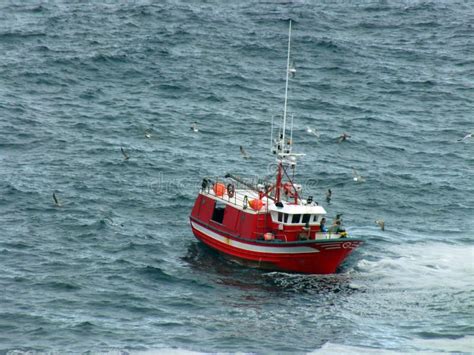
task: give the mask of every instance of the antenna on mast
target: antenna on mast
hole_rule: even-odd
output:
[[[286,79],[283,115],[280,115],[280,121],[278,125],[272,120],[272,152],[277,155],[277,161],[293,167],[296,165],[296,157],[304,154],[298,154],[292,153],[293,135],[293,115],[291,115],[290,132],[287,132],[287,122],[289,118],[288,107],[288,93],[290,76],[294,77],[296,70],[290,61],[291,57],[291,41],[292,21],[289,19],[288,42],[288,47],[286,71]],[[276,133],[273,133],[274,129]]]
[[[291,38],[291,28],[292,22],[290,18],[289,22],[289,26],[288,45],[287,66],[286,75],[285,96],[284,104],[283,121],[282,131],[283,133],[282,139],[284,144],[285,144],[286,118],[287,116],[287,112],[288,90],[289,78],[290,64],[290,60]]]

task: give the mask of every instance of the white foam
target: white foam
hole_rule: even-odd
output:
[[[467,246],[428,242],[427,243],[407,244],[400,245],[390,250],[390,256],[383,257],[378,261],[361,260],[357,265],[360,270],[366,272],[369,277],[374,276],[378,277],[381,282],[392,283],[396,282],[398,286],[406,288],[419,288],[423,287],[438,288],[449,288],[466,290],[474,288],[474,246]]]
[[[474,353],[474,336],[466,336],[456,339],[417,339],[412,342],[418,348],[424,349],[432,351],[437,351],[461,353]]]
[[[135,352],[130,352],[130,354],[135,355],[203,355],[207,354],[220,355],[225,355],[229,354],[242,355],[248,354],[250,353],[238,352],[202,352],[187,350],[179,348],[163,348],[161,349],[149,350],[145,351]]]
[[[410,349],[410,354],[437,354],[449,352],[471,353],[474,352],[474,336],[466,336],[458,339],[417,339],[410,342],[414,349]],[[361,355],[374,354],[389,355],[406,353],[406,352],[360,346],[354,346],[338,344],[328,342],[322,346],[322,348],[315,350],[309,354],[320,355],[344,354]]]
[[[139,355],[201,355],[206,353],[187,350],[176,348],[162,348],[164,349],[159,349],[151,350],[136,352],[130,352],[130,354]]]
[[[362,355],[373,354],[382,355],[386,354],[387,355],[400,354],[400,352],[393,351],[389,350],[380,349],[357,346],[352,346],[332,343],[328,342],[329,343],[324,344],[322,348],[315,350],[309,354],[321,355],[346,354],[358,355],[358,354]]]

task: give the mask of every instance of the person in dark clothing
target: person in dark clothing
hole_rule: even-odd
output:
[[[326,200],[328,204],[330,204],[332,196],[332,192],[331,189],[328,189],[328,190],[326,194]]]

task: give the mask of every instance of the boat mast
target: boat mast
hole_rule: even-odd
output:
[[[289,77],[290,67],[290,59],[291,37],[291,25],[292,23],[290,18],[289,23],[288,48],[287,60],[285,93],[284,106],[283,119],[283,123],[281,129],[281,136],[278,137],[278,167],[276,181],[276,187],[275,196],[276,202],[280,202],[281,194],[281,190],[283,170],[283,160],[286,153],[286,143],[285,139],[286,129],[287,109],[288,95]]]
[[[282,131],[283,135],[282,137],[284,145],[285,143],[285,138],[286,124],[287,112],[288,90],[289,81],[290,63],[290,57],[291,35],[291,25],[292,23],[290,18],[289,23],[289,27],[288,46],[287,65],[286,76],[285,97],[284,103],[283,124]]]

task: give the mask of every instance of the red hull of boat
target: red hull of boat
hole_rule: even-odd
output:
[[[343,261],[362,241],[349,238],[341,240],[315,240],[302,242],[288,243],[281,243],[258,241],[248,241],[235,238],[195,221],[191,220],[191,224],[193,232],[197,239],[214,249],[239,263],[249,266],[264,269],[291,272],[313,274],[327,274],[334,273],[338,267]]]

